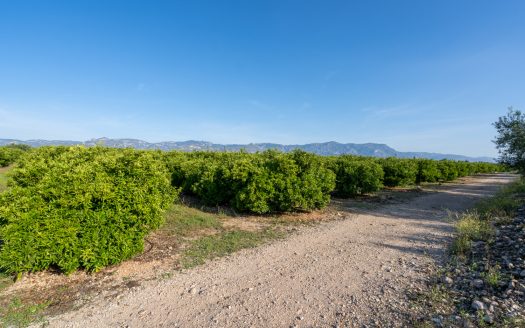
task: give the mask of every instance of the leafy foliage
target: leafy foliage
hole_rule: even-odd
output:
[[[421,184],[419,183],[426,182],[436,182],[440,180],[441,176],[441,172],[439,169],[438,163],[436,161],[427,159],[419,159],[417,165],[418,165],[418,169],[416,177],[416,183]]]
[[[23,154],[32,148],[26,145],[12,144],[10,145],[0,147],[0,167],[6,167],[16,162]]]
[[[383,187],[383,183],[384,173],[382,167],[372,159],[364,158],[360,158],[352,156],[340,156],[338,157],[332,158],[333,163],[331,166],[336,174],[336,195],[343,197],[349,197],[377,191]]]
[[[458,178],[477,173],[487,173],[505,171],[505,166],[489,163],[484,163],[468,162],[448,160],[410,159],[387,158],[378,160],[384,171],[384,185],[391,187],[419,184],[426,182],[442,182],[451,181]]]
[[[237,210],[258,213],[295,211],[306,211],[326,206],[330,199],[330,193],[335,187],[335,174],[325,167],[323,162],[319,156],[300,151],[296,151],[286,154],[271,150],[259,154],[235,153],[215,153],[203,152],[187,154],[186,159],[181,161],[181,153],[173,152],[168,156],[173,171],[172,181],[175,186],[181,187],[183,191],[197,195],[208,205],[229,204]]]
[[[418,171],[417,160],[392,158],[388,158],[379,160],[379,162],[382,166],[384,173],[384,185],[390,187],[409,185],[415,183]]]
[[[71,147],[44,147],[31,152],[19,166],[12,171],[13,186],[0,195],[0,238],[3,243],[0,250],[0,268],[11,273],[43,270],[54,266],[67,273],[80,268],[96,271],[105,266],[119,262],[143,250],[143,237],[162,223],[162,212],[173,202],[177,191],[170,186],[169,173],[160,153],[123,149]]]
[[[499,151],[500,156],[499,161],[503,164],[508,165],[517,169],[521,172],[525,172],[525,114],[520,111],[509,108],[507,115],[501,117],[494,124],[498,134],[494,142]]]
[[[334,191],[341,196],[347,197],[377,191],[384,185],[392,187],[424,182],[445,181],[469,174],[499,170],[501,166],[491,164],[392,158],[380,159],[350,156],[324,157],[300,151],[285,153],[272,150],[254,154],[242,152],[233,153],[201,152],[184,153],[178,152],[143,151],[97,147],[42,147],[27,152],[16,147],[2,147],[9,150],[26,153],[9,174],[9,188],[0,195],[0,271],[15,273],[44,270],[52,267],[68,273],[80,268],[96,271],[107,265],[117,263],[142,251],[145,235],[163,222],[163,213],[176,197],[180,190],[193,194],[209,205],[227,204],[240,211],[258,213],[308,211],[325,207]],[[175,219],[168,216],[174,234],[181,236],[191,233],[194,227],[216,228],[219,223],[202,216],[192,216],[185,219]]]

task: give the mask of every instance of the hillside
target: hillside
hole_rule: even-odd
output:
[[[110,147],[122,148],[129,147],[139,149],[151,149],[170,150],[193,151],[199,150],[210,151],[238,151],[243,149],[249,152],[263,151],[269,149],[276,149],[284,152],[288,152],[294,149],[299,149],[321,155],[335,155],[348,154],[365,156],[384,157],[417,158],[426,158],[438,160],[443,159],[491,162],[495,160],[490,157],[472,157],[454,154],[446,154],[423,152],[400,152],[392,148],[385,144],[369,143],[362,144],[330,142],[305,144],[301,145],[286,145],[270,143],[228,144],[216,144],[205,141],[197,141],[193,140],[177,142],[171,141],[152,143],[136,139],[122,139],[99,138],[86,141],[56,140],[30,140],[0,139],[0,146],[13,143],[26,144],[35,147],[51,145],[84,145],[88,146],[103,145]]]

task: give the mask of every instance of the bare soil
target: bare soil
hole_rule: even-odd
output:
[[[450,212],[463,211],[471,207],[482,198],[492,195],[503,185],[516,179],[516,175],[482,175],[461,179],[454,183],[409,191],[400,198],[384,193],[372,199],[352,200],[334,200],[328,210],[310,214],[290,216],[300,221],[309,215],[322,221],[323,217],[337,218],[313,226],[295,225],[296,232],[287,238],[254,249],[244,250],[231,256],[212,261],[202,266],[187,270],[173,271],[161,279],[148,279],[144,276],[123,281],[127,273],[131,276],[141,271],[158,273],[167,262],[158,260],[157,256],[131,261],[86,280],[81,273],[74,275],[81,286],[93,284],[107,287],[91,289],[89,300],[77,301],[82,295],[82,288],[75,289],[75,298],[80,307],[49,318],[49,327],[329,327],[354,327],[371,326],[390,327],[405,326],[411,321],[407,291],[420,288],[428,277],[429,268],[442,261],[452,234],[452,223],[447,218]],[[152,238],[152,251],[166,251],[171,264],[176,263],[177,240],[168,249],[154,246],[156,238]],[[10,287],[10,292],[24,290],[24,286],[35,284],[40,280],[38,274]],[[247,218],[246,226],[253,230],[264,218]],[[110,288],[102,281],[114,279],[114,274],[119,274],[121,283]],[[69,276],[68,289],[75,279]],[[147,266],[158,266],[156,271]]]

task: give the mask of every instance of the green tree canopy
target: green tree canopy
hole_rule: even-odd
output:
[[[498,134],[494,142],[499,152],[499,162],[503,164],[508,165],[517,169],[522,172],[525,172],[525,114],[518,110],[515,110],[511,107],[506,115],[499,118],[494,124]]]

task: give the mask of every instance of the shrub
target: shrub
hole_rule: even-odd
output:
[[[174,200],[177,191],[171,187],[167,168],[158,152],[123,149],[71,147],[44,147],[31,152],[19,166],[12,171],[13,186],[0,195],[0,237],[2,244],[0,251],[0,268],[8,272],[15,273],[44,270],[54,266],[67,274],[79,268],[96,271],[105,266],[119,262],[142,251],[144,236],[162,223],[162,213]]]
[[[459,177],[464,177],[469,175],[473,173],[471,169],[471,167],[468,162],[458,161],[457,161],[453,163],[456,167],[456,169],[458,176]]]
[[[172,184],[177,187],[181,187],[182,191],[196,195],[209,205],[228,204],[234,197],[238,187],[232,177],[232,171],[237,162],[241,161],[249,156],[248,163],[256,159],[254,156],[243,153],[223,153],[201,152],[187,153],[171,152],[167,154],[168,164],[172,173]]]
[[[259,161],[255,161],[256,165],[244,162],[243,164],[237,163],[233,177],[239,189],[234,198],[232,205],[239,210],[250,211],[257,213],[299,211],[307,211],[325,207],[330,202],[330,193],[335,189],[335,174],[326,167],[318,156],[301,151],[295,151],[289,154],[285,154],[275,151],[267,151],[259,155]]]
[[[168,156],[172,173],[172,183],[183,190],[196,195],[208,205],[229,204],[237,210],[258,213],[298,211],[306,211],[326,206],[330,199],[329,195],[335,185],[335,175],[327,169],[319,156],[300,151],[285,154],[277,151],[270,150],[262,153],[252,154],[242,153],[220,153],[200,152],[182,155],[178,153],[174,153]]]
[[[417,165],[418,163],[418,170],[416,178],[416,183],[421,184],[419,183],[426,182],[438,182],[441,176],[441,173],[436,162],[432,160],[426,159],[419,159]]]
[[[9,145],[0,147],[0,167],[6,167],[14,163],[26,152],[31,149],[29,146],[25,145],[11,144],[13,145]]]
[[[196,195],[208,205],[230,205],[238,210],[259,213],[312,210],[326,206],[329,201],[329,192],[335,188],[337,196],[348,197],[376,191],[384,184],[392,187],[424,182],[444,181],[475,172],[481,168],[496,168],[495,164],[446,161],[438,161],[423,159],[401,159],[395,158],[379,159],[348,155],[327,157],[318,156],[301,151],[285,153],[270,150],[262,153],[250,154],[242,152],[234,153],[196,152],[191,153],[171,152],[166,155],[166,159],[172,173],[172,182],[174,186],[179,187],[185,192]]]
[[[441,181],[451,181],[459,177],[459,173],[456,166],[453,161],[447,160],[441,160],[436,163],[438,163],[438,167],[441,173]]]
[[[412,184],[416,183],[416,179],[418,168],[416,160],[410,159],[402,159],[390,157],[391,158],[381,159],[380,158],[379,163],[382,167],[384,172],[384,185],[390,187],[403,186]]]
[[[336,195],[343,197],[349,197],[377,191],[382,188],[383,170],[381,166],[371,160],[359,160],[354,157],[344,156],[336,158],[332,167],[336,175]]]

